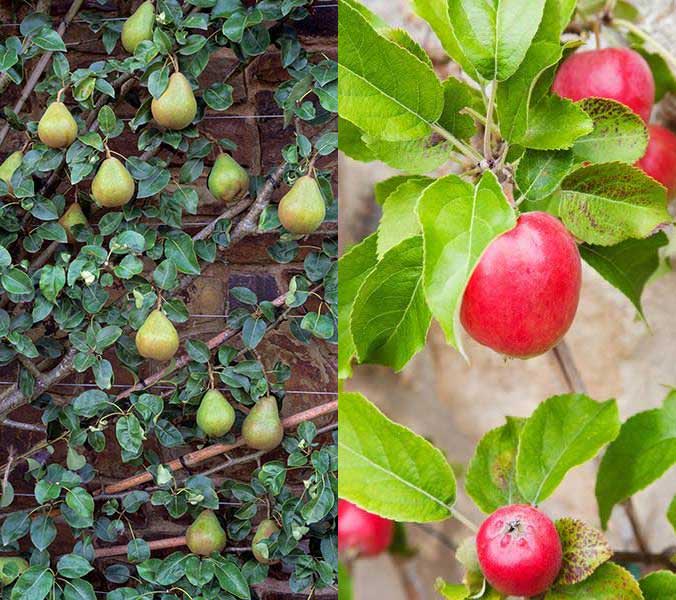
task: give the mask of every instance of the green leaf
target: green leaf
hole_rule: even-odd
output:
[[[338,375],[342,379],[352,376],[351,362],[355,352],[354,342],[350,327],[350,321],[355,299],[363,282],[376,265],[377,261],[376,247],[377,243],[377,234],[372,234],[359,243],[348,250],[338,261],[339,282],[338,291],[338,320],[339,324],[338,339]]]
[[[629,418],[623,425],[617,438],[608,448],[602,460],[597,474],[596,493],[601,523],[605,530],[613,507],[654,482],[676,463],[676,392],[672,391],[665,399],[663,407],[638,413]]]
[[[465,56],[485,79],[503,81],[511,77],[516,71],[524,59],[539,26],[544,10],[545,0],[495,0],[491,2],[480,0],[449,0],[448,5],[451,26]]]
[[[591,118],[594,124],[594,130],[587,135],[576,140],[572,151],[579,162],[587,161],[597,163],[620,161],[632,164],[640,159],[645,153],[648,143],[648,131],[641,118],[626,106],[616,101],[600,98],[588,98],[577,103]]]
[[[551,397],[539,405],[522,430],[517,458],[517,484],[524,498],[535,505],[551,495],[568,471],[594,457],[602,447],[612,441],[618,434],[620,427],[617,405],[614,399],[599,403],[582,394],[568,394]]]
[[[40,551],[46,550],[56,537],[57,532],[52,518],[40,513],[31,523],[30,534],[31,540],[34,546]]]
[[[643,599],[638,583],[630,573],[621,567],[611,562],[606,562],[597,569],[591,576],[580,583],[570,586],[565,586],[548,591],[545,596],[545,600],[603,600],[639,600]]]
[[[65,285],[66,277],[63,267],[51,265],[46,265],[41,269],[40,276],[40,289],[47,300],[53,303],[55,302],[58,295]]]
[[[64,577],[71,579],[80,578],[91,572],[93,568],[89,561],[77,554],[71,553],[60,557],[57,564],[57,572]]]
[[[435,589],[445,600],[466,600],[470,595],[470,591],[465,584],[451,584],[445,581],[441,578],[437,578],[435,582]]]
[[[363,142],[367,147],[370,154],[369,160],[379,160],[392,167],[411,174],[424,174],[433,171],[444,164],[449,160],[449,156],[453,150],[453,146],[444,140],[434,140],[430,137],[422,138],[414,140],[391,142],[367,135],[363,135]]]
[[[76,487],[68,492],[65,499],[67,506],[71,508],[77,515],[83,518],[92,518],[94,507],[94,501],[92,497],[84,488]]]
[[[165,241],[165,253],[166,257],[174,262],[179,272],[191,275],[200,275],[200,270],[194,247],[194,243],[191,237],[185,233],[180,232]]]
[[[212,561],[214,568],[214,573],[222,589],[238,598],[245,600],[249,600],[251,597],[249,586],[240,569],[232,562],[226,559],[220,558]]]
[[[590,118],[579,106],[567,99],[552,95],[547,95],[531,107],[528,114],[528,126],[524,135],[518,139],[518,143],[528,148],[545,150],[558,149],[566,149],[572,146],[577,139],[593,131],[593,123]]]
[[[519,437],[526,420],[511,417],[507,417],[506,424],[490,431],[481,439],[469,464],[466,479],[465,487],[467,492],[483,512],[492,513],[498,508],[505,505],[524,502],[516,484],[515,473]]]
[[[515,174],[515,181],[522,195],[529,201],[537,202],[551,195],[557,188],[573,167],[574,161],[573,153],[569,150],[561,151],[544,151],[528,149],[520,159]]]
[[[595,246],[584,244],[579,247],[582,258],[592,267],[607,281],[626,296],[632,303],[640,315],[645,319],[641,298],[645,286],[658,268],[660,263],[659,249],[668,244],[668,237],[662,232],[642,240],[628,240],[612,246]]]
[[[667,513],[667,518],[673,529],[676,531],[676,496],[674,496],[668,508]]]
[[[53,30],[48,27],[44,27],[32,38],[32,42],[41,49],[52,52],[66,52],[67,50],[65,45],[61,37],[57,31]]]
[[[423,137],[430,132],[430,125],[440,116],[443,105],[443,94],[441,85],[431,68],[412,54],[395,43],[378,34],[361,14],[347,3],[341,0],[339,14],[340,26],[339,45],[339,95],[340,115],[368,134],[389,141],[409,140]]]
[[[96,594],[92,585],[92,584],[87,581],[80,579],[75,579],[67,582],[64,585],[64,600],[96,600]]]
[[[570,518],[563,518],[556,521],[555,525],[561,541],[563,552],[563,564],[556,581],[557,585],[567,586],[581,582],[587,578],[602,564],[611,558],[613,553],[607,541],[601,532],[579,520]]]
[[[12,589],[10,599],[13,600],[25,600],[29,598],[32,600],[43,600],[52,590],[54,583],[54,576],[49,568],[34,566],[26,570],[17,581]]]
[[[637,168],[624,163],[614,162],[589,166],[578,169],[564,179],[562,183],[558,211],[567,228],[577,237],[590,244],[605,246],[616,244],[631,238],[645,238],[671,222],[667,207],[665,188]]]
[[[345,118],[339,117],[338,122],[338,128],[339,148],[347,155],[355,160],[366,162],[371,162],[376,160],[376,156],[363,140],[363,132],[349,121]]]
[[[448,342],[463,353],[462,345],[457,333],[461,300],[468,281],[482,254],[493,240],[516,225],[516,216],[493,172],[485,172],[476,188],[454,174],[441,178],[427,188],[419,202],[418,213],[423,232],[424,244],[424,287],[426,299],[432,313],[443,329]]]
[[[431,316],[424,299],[422,285],[422,266],[423,257],[422,238],[417,236],[405,240],[390,250],[368,275],[359,290],[351,315],[351,329],[359,362],[382,364],[398,371],[423,347],[431,320]]]
[[[454,77],[450,77],[443,82],[444,98],[444,107],[438,124],[459,139],[468,139],[477,133],[477,127],[473,118],[466,114],[461,114],[462,109],[471,108],[480,113],[483,109],[483,104],[480,92],[466,83]]]
[[[15,267],[2,274],[1,281],[3,288],[8,292],[12,294],[29,294],[33,292],[33,285],[29,276],[23,271]]]
[[[417,204],[423,192],[434,181],[428,178],[412,178],[401,184],[383,203],[382,214],[377,234],[378,246],[378,257],[382,258],[386,252],[404,240],[419,234],[420,228],[416,213]]]
[[[405,522],[425,522],[445,519],[450,516],[456,495],[456,483],[452,470],[442,453],[426,440],[404,427],[391,421],[360,393],[342,393],[339,400],[340,410],[339,462],[340,466],[339,495],[371,512],[393,520]]]
[[[676,574],[669,571],[664,570],[651,573],[640,580],[639,583],[644,600],[665,600],[676,597]]]

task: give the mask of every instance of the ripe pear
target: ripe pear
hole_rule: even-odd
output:
[[[313,232],[320,226],[324,219],[326,210],[325,203],[318,185],[313,177],[306,175],[297,180],[279,203],[278,212],[279,219],[282,224],[289,232],[297,234],[308,234]]]
[[[261,550],[256,548],[256,544],[271,537],[280,531],[280,529],[274,520],[270,519],[264,519],[258,526],[252,541],[252,551],[255,558],[259,563],[266,564],[272,564],[278,561],[268,559],[262,554]]]
[[[284,435],[284,430],[280,418],[276,399],[271,396],[267,396],[258,400],[244,420],[242,427],[242,435],[246,444],[250,447],[259,450],[269,451],[280,445]]]
[[[154,7],[152,1],[144,1],[137,9],[124,23],[121,36],[121,41],[123,46],[128,53],[134,54],[137,46],[140,42],[153,39],[153,35],[155,19]]]
[[[216,160],[208,178],[208,188],[214,197],[224,202],[229,202],[241,194],[248,190],[249,182],[249,178],[248,174],[230,155],[223,153]]]
[[[0,557],[0,584],[3,586],[8,586],[24,572],[28,569],[29,566],[26,560],[20,557],[13,556],[11,557]]]
[[[23,152],[19,151],[15,151],[6,158],[4,162],[0,166],[0,179],[6,183],[10,194],[13,192],[11,184],[11,179],[13,174],[21,165],[23,157]]]
[[[57,101],[50,104],[40,120],[38,124],[38,136],[43,143],[52,148],[65,148],[71,145],[77,137],[78,131],[78,127],[76,122],[69,110],[63,102]]]
[[[192,553],[203,556],[208,556],[215,552],[221,552],[225,547],[227,539],[226,533],[222,527],[217,517],[213,511],[207,509],[201,512],[193,523],[186,531],[186,544]]]
[[[71,243],[75,241],[73,234],[72,227],[76,225],[88,225],[87,219],[83,212],[81,207],[78,202],[73,202],[64,213],[59,220],[59,224],[65,229],[69,240]]]
[[[207,436],[212,437],[220,437],[226,434],[232,427],[235,421],[235,410],[222,393],[217,390],[212,389],[207,391],[202,400],[196,414],[196,421],[198,425]]]
[[[170,76],[167,88],[159,98],[153,98],[151,105],[151,111],[156,122],[163,127],[174,130],[179,130],[188,126],[196,116],[197,108],[196,100],[189,82],[183,74],[176,72]]]
[[[171,359],[177,351],[179,346],[179,336],[174,326],[161,310],[155,309],[148,316],[143,324],[139,329],[136,335],[135,341],[138,352],[143,357],[160,361],[165,361]]]
[[[131,175],[122,162],[115,157],[110,156],[103,160],[92,182],[91,188],[92,194],[98,205],[104,207],[119,207],[127,204],[134,194],[135,188],[135,184]]]

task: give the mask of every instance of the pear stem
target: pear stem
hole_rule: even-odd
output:
[[[179,66],[177,61],[174,55],[173,54],[169,54],[169,58],[173,66],[175,72],[178,73],[180,72]]]
[[[63,101],[62,100],[63,95],[65,92],[67,88],[66,87],[62,87],[57,93],[56,101],[59,102]]]
[[[106,142],[104,142],[104,151],[105,149],[106,158],[111,158],[111,152]]]

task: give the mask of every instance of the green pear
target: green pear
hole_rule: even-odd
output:
[[[0,179],[6,183],[10,194],[13,192],[11,184],[11,179],[13,174],[21,165],[23,157],[23,152],[19,151],[15,151],[6,158],[4,162],[0,166]]]
[[[81,207],[78,202],[73,202],[64,213],[59,220],[59,222],[66,231],[68,239],[71,243],[75,241],[73,234],[72,227],[78,225],[88,225],[87,219],[83,212]]]
[[[92,182],[91,188],[92,194],[98,205],[104,207],[119,207],[127,204],[134,194],[135,188],[135,184],[131,175],[122,162],[115,157],[109,157],[103,160]]]
[[[148,316],[143,324],[139,329],[136,335],[135,341],[138,352],[143,357],[160,361],[165,361],[171,359],[177,352],[179,345],[179,336],[174,326],[161,310],[155,309]]]
[[[235,421],[235,410],[222,393],[217,390],[212,389],[207,391],[202,400],[196,414],[196,421],[198,425],[207,436],[212,437],[220,437],[226,434],[232,427]]]
[[[8,586],[15,580],[25,571],[27,570],[29,566],[27,561],[23,558],[14,556],[10,557],[2,556],[4,557],[0,557],[0,584],[4,586]]]
[[[246,444],[250,447],[259,450],[269,451],[280,445],[284,435],[284,430],[280,418],[276,399],[272,396],[267,396],[258,400],[244,420],[242,427],[242,435]]]
[[[208,186],[209,190],[215,198],[227,203],[247,191],[249,186],[249,178],[248,174],[230,155],[223,153],[216,160],[208,178]]]
[[[313,177],[307,175],[298,179],[281,200],[278,207],[278,214],[280,222],[289,232],[297,234],[308,234],[313,232],[320,226],[324,219],[326,210],[325,203],[318,185]]]
[[[221,552],[225,547],[227,539],[226,534],[214,512],[210,510],[204,510],[198,516],[190,527],[186,530],[186,544],[192,553],[203,556],[208,556],[215,552]]]
[[[268,539],[281,530],[273,519],[264,519],[258,526],[252,541],[252,551],[255,558],[259,563],[266,564],[272,564],[279,561],[271,560],[263,554],[265,551],[260,548],[257,548],[256,545],[263,540],[267,540]]]
[[[128,53],[134,54],[137,46],[140,42],[153,39],[153,35],[155,19],[154,7],[152,1],[144,1],[137,9],[125,22],[123,26],[121,37],[122,45]]]
[[[78,131],[78,127],[76,122],[69,110],[63,102],[57,101],[50,104],[40,120],[38,124],[38,136],[43,143],[52,148],[65,148],[71,145],[77,137]]]
[[[153,98],[151,105],[151,111],[156,122],[160,125],[169,129],[178,130],[185,128],[193,121],[197,112],[197,103],[190,84],[183,74],[177,72],[171,75],[167,88],[159,98]]]

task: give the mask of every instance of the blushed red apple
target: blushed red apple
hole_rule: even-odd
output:
[[[530,212],[519,216],[516,227],[494,240],[485,251],[469,280],[461,305],[460,316],[463,327],[472,338],[498,352],[512,357],[529,358],[546,352],[558,343],[572,324],[578,306],[581,283],[581,259],[575,240],[559,220],[545,212]]]
[[[346,500],[340,499],[338,505],[338,547],[340,553],[353,557],[360,556],[365,557],[378,555],[388,549],[392,541],[394,530],[394,522],[366,511]]]
[[[552,586],[562,566],[562,547],[555,525],[544,513],[529,505],[510,505],[498,509],[483,522],[477,535],[476,542],[479,564],[486,579],[494,589],[504,595],[524,597],[538,596]]]
[[[656,124],[651,124],[648,126],[649,136],[649,143],[645,154],[637,164],[643,171],[666,187],[671,198],[676,190],[676,135],[666,128]]]
[[[607,48],[603,49],[577,52],[569,56],[559,67],[552,88],[555,93],[562,97],[575,101],[591,97],[599,97],[614,100],[626,105],[645,121],[649,121],[655,97],[655,85],[653,76],[648,64],[642,56],[633,50],[626,48]]]

